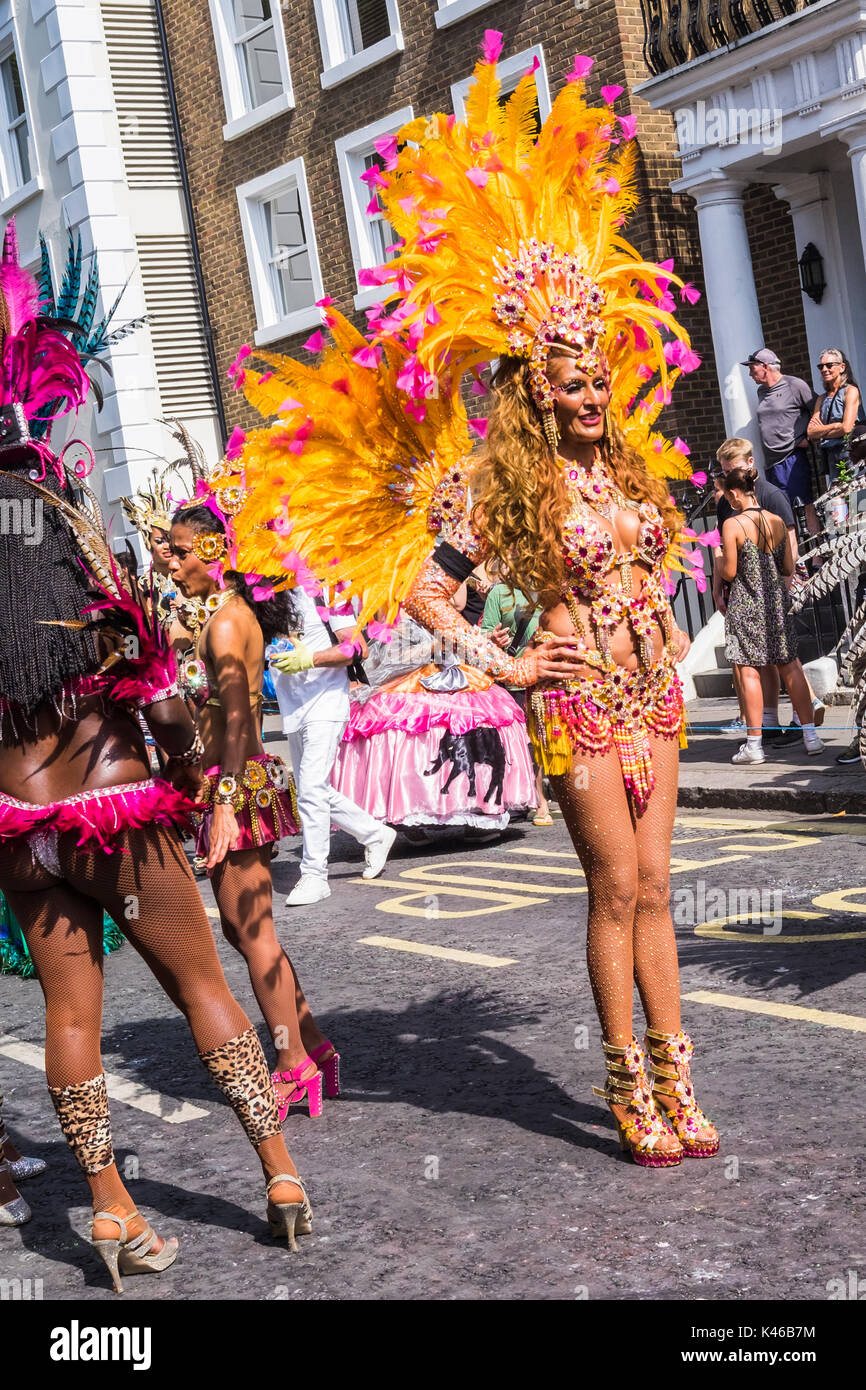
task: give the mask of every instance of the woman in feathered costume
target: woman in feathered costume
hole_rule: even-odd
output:
[[[674,315],[673,285],[693,296],[668,266],[644,261],[621,235],[622,224],[634,207],[634,118],[614,116],[618,88],[602,88],[604,107],[587,107],[582,83],[593,62],[580,57],[536,138],[532,73],[501,106],[496,68],[502,37],[489,30],[462,121],[442,114],[418,119],[376,145],[385,167],[372,174],[375,202],[399,236],[397,257],[363,276],[388,300],[370,318],[375,342],[344,343],[342,369],[333,368],[327,422],[321,394],[314,409],[303,389],[316,371],[266,356],[269,373],[250,373],[240,357],[233,370],[252,403],[280,423],[249,435],[235,468],[249,498],[236,519],[238,545],[248,567],[268,572],[292,546],[360,601],[360,624],[382,607],[393,621],[401,603],[418,622],[448,639],[456,656],[514,687],[532,687],[530,732],[543,770],[553,779],[589,888],[588,966],[603,1033],[608,1076],[605,1089],[624,1147],[640,1165],[667,1166],[718,1152],[718,1136],[696,1104],[690,1078],[691,1041],[681,1028],[676,947],[669,909],[669,855],[675,808],[683,693],[674,668],[689,647],[669,608],[670,572],[692,562],[680,546],[681,520],[664,479],[689,476],[686,447],[652,428],[677,376],[699,363]],[[493,554],[512,584],[544,606],[539,638],[520,660],[510,658],[457,615],[450,598],[477,562]],[[482,455],[465,468],[459,396],[465,376],[493,358],[499,361]],[[646,1053],[632,1031],[634,981],[647,1014]],[[430,531],[444,514],[458,522],[431,555]],[[325,301],[325,324],[340,324]]]
[[[93,1239],[119,1289],[121,1273],[160,1273],[176,1259],[177,1241],[158,1238],[135,1207],[115,1165],[100,1042],[103,985],[102,912],[123,922],[129,938],[190,1024],[202,1061],[238,1116],[267,1174],[271,1231],[309,1230],[309,1206],[283,1142],[272,1085],[259,1040],[225,982],[211,933],[176,827],[185,824],[200,778],[200,742],[174,682],[173,660],[136,590],[123,583],[97,515],[77,507],[62,462],[30,429],[82,405],[89,385],[74,345],[40,313],[35,282],[18,267],[14,234],[7,229],[0,271],[0,492],[6,513],[36,524],[14,526],[0,544],[0,624],[7,637],[0,646],[0,885],[22,927],[46,1000],[46,1070],[50,1094],[64,1132],[91,1189],[94,1203]],[[166,779],[152,778],[138,710],[168,758]]]

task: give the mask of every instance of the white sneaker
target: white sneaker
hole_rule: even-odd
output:
[[[816,697],[813,700],[813,722],[819,727],[824,721],[826,712],[826,708],[822,701]]]
[[[804,733],[803,738],[805,749],[808,755],[815,755],[821,753],[825,747],[824,743],[817,734],[810,736]]]
[[[331,893],[330,887],[325,879],[309,874],[302,874],[294,888],[286,899],[286,906],[312,905],[329,897]]]
[[[362,878],[366,880],[375,879],[383,870],[397,836],[397,831],[387,825],[383,825],[380,836],[373,844],[366,847],[365,852],[366,867],[362,872]]]
[[[762,748],[756,749],[750,749],[747,743],[743,743],[737,753],[732,756],[731,762],[735,764],[761,764],[766,761],[766,757]]]

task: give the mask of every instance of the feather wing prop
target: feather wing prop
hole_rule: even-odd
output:
[[[321,580],[360,602],[359,627],[384,609],[390,623],[434,545],[427,514],[437,486],[450,475],[456,475],[471,446],[463,406],[447,397],[425,401],[426,409],[409,414],[401,382],[409,351],[395,340],[376,350],[342,315],[328,309],[326,320],[335,341],[314,368],[268,353],[256,354],[268,370],[236,369],[246,397],[261,414],[278,419],[267,428],[250,431],[236,457],[229,457],[207,484],[220,510],[231,517],[232,563],[245,572],[271,576],[287,572],[293,585],[306,566]]]

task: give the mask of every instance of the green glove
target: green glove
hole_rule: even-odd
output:
[[[303,643],[297,642],[291,650],[279,654],[271,659],[270,666],[283,673],[294,674],[314,667],[314,660],[313,655]]]

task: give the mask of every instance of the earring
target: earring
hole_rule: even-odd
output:
[[[553,409],[547,409],[542,412],[542,425],[546,440],[555,455],[561,438]]]

